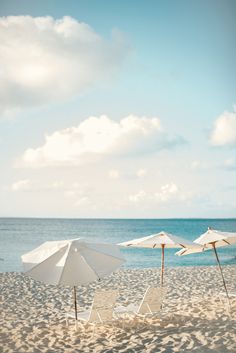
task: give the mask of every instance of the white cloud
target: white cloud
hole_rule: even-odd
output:
[[[159,192],[155,193],[155,195],[154,195],[156,199],[162,202],[164,202],[168,201],[174,197],[179,194],[179,189],[177,185],[173,183],[169,183],[171,184],[166,184],[162,186],[161,187]]]
[[[78,126],[56,131],[50,135],[45,136],[45,141],[44,145],[34,149],[30,148],[26,150],[19,164],[29,167],[33,167],[37,168],[51,166],[76,165],[87,162],[93,161],[105,156],[139,155],[145,153],[156,152],[162,149],[169,148],[183,142],[183,139],[179,137],[170,137],[163,131],[159,118],[138,117],[133,115],[124,118],[117,122],[104,115],[99,117],[91,117],[81,122]]]
[[[89,86],[98,80],[110,77],[113,70],[119,67],[127,53],[127,46],[118,32],[113,32],[111,40],[105,40],[88,25],[80,22],[70,17],[66,17],[56,20],[51,17],[10,16],[0,18],[0,60],[1,64],[0,77],[0,110],[6,112],[29,106],[35,106],[63,99],[80,94]]]
[[[89,206],[90,202],[90,197],[91,191],[88,186],[89,185],[82,184],[75,182],[69,183],[65,183],[61,181],[56,181],[43,183],[38,180],[22,179],[24,180],[19,180],[15,182],[9,187],[9,186],[5,188],[6,191],[10,190],[14,192],[23,192],[32,193],[45,192],[47,193],[56,191],[66,199],[70,201],[73,206],[78,207],[85,205]]]
[[[236,146],[236,112],[234,108],[234,112],[225,112],[220,116],[217,119],[214,124],[214,128],[211,134],[210,139],[210,143],[214,146]]]
[[[120,176],[120,174],[118,170],[114,169],[113,169],[109,171],[109,174],[108,174],[111,179],[118,179]]]
[[[19,180],[13,183],[12,184],[10,187],[11,188],[7,187],[7,190],[18,191],[32,191],[36,192],[43,191],[63,190],[64,189],[64,185],[62,181],[56,181],[49,183],[42,183],[36,180],[37,181],[35,181],[28,179],[22,179],[24,180]]]
[[[133,203],[137,204],[142,203],[143,206],[147,206],[152,207],[156,205],[157,204],[171,204],[173,201],[178,203],[187,202],[191,201],[192,200],[194,196],[193,192],[187,191],[188,190],[183,191],[174,183],[167,183],[169,184],[165,184],[160,187],[159,191],[155,192],[153,189],[148,191],[143,190],[143,189],[135,193],[128,196],[128,200]]]
[[[82,206],[89,203],[90,200],[89,199],[87,196],[83,196],[85,197],[82,197],[76,200],[75,204],[73,205],[78,206]]]
[[[61,189],[62,189],[64,185],[65,184],[61,181],[56,181],[52,183],[49,187],[51,189],[56,189],[54,190]]]
[[[138,170],[137,170],[136,174],[138,178],[141,178],[146,176],[147,174],[147,170],[145,169],[140,169]]]
[[[25,180],[20,180],[13,183],[11,187],[11,190],[14,191],[27,191],[31,189],[32,188],[32,184],[30,180],[28,179],[23,179]]]
[[[137,203],[142,201],[146,198],[147,194],[144,190],[141,190],[135,194],[130,195],[129,197],[129,201],[134,202],[132,203]]]
[[[79,207],[84,205],[88,205],[90,204],[91,190],[87,184],[85,184],[74,182],[64,187],[64,197],[65,197],[71,200],[72,204],[76,207]]]
[[[87,194],[89,189],[87,184],[85,185],[86,184],[75,183],[77,182],[73,183],[64,187],[64,195],[69,198],[80,198],[86,194]]]

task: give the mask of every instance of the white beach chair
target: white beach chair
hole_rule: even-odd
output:
[[[90,310],[80,311],[77,313],[76,328],[78,323],[83,327],[87,324],[89,325],[93,325],[95,331],[95,326],[100,324],[104,325],[109,323],[113,325],[115,318],[113,315],[113,311],[114,307],[118,294],[118,290],[112,290],[104,291],[106,290],[95,291],[93,302]],[[74,314],[68,314],[67,317],[74,318]],[[68,326],[68,319],[67,324]]]
[[[125,307],[126,306],[119,306],[115,309],[115,313],[118,317],[132,319],[137,317],[144,318],[160,315],[160,313],[164,296],[166,295],[167,289],[166,287],[148,287],[140,304],[139,305],[135,304],[131,304]]]

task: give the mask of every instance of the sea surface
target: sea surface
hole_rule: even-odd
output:
[[[0,272],[22,271],[21,255],[33,249],[46,241],[55,240],[71,239],[79,237],[91,242],[104,242],[116,244],[128,240],[164,231],[192,240],[196,238],[206,231],[209,226],[215,229],[225,231],[236,232],[236,219],[50,219],[28,218],[0,218]],[[122,267],[129,268],[142,268],[159,267],[161,263],[161,249],[148,249],[122,248],[121,250],[127,262]],[[211,250],[201,253],[180,257],[173,254],[179,249],[165,249],[165,265],[170,267],[181,266],[195,266],[216,265],[215,256]],[[226,246],[218,249],[219,255],[222,265],[231,264],[236,264],[236,246]]]

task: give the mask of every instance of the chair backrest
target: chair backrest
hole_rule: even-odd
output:
[[[118,294],[118,290],[109,290],[107,291],[103,290],[101,291],[97,291],[95,292],[93,301],[91,309],[90,316],[88,321],[91,322],[107,322],[112,320],[113,318],[113,309],[115,305]]]
[[[166,294],[168,288],[164,287],[148,287],[140,304],[138,311],[139,314],[153,314],[159,311],[160,311],[163,299]]]

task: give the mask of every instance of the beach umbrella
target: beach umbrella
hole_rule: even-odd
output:
[[[40,246],[25,254],[21,257],[25,273],[29,276],[37,280],[48,284],[68,286],[74,286],[74,295],[75,317],[77,321],[76,285],[85,285],[93,281],[98,280],[116,270],[125,260],[121,254],[118,246],[110,244],[89,243],[79,238],[75,239],[58,241],[49,241],[44,243]]]
[[[223,283],[228,300],[229,300],[229,296],[221,265],[218,254],[216,248],[233,244],[236,244],[236,233],[228,232],[224,232],[216,230],[213,229],[209,227],[207,231],[201,235],[201,236],[194,240],[194,243],[199,245],[202,246],[198,249],[190,247],[186,249],[182,249],[176,253],[177,255],[181,256],[203,251],[211,249],[213,249],[219,268],[221,275]]]
[[[161,286],[163,286],[164,278],[164,252],[165,248],[184,248],[188,246],[199,247],[198,245],[194,244],[190,241],[178,236],[172,235],[172,234],[161,231],[161,232],[144,237],[135,239],[120,243],[118,245],[127,247],[154,248],[161,248],[162,250],[161,263]]]

